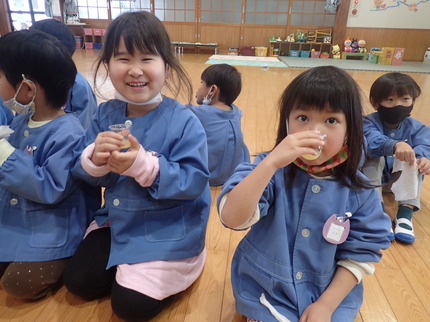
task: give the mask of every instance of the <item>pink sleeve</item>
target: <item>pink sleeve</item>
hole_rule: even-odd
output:
[[[143,187],[147,187],[151,186],[159,172],[159,160],[157,156],[152,152],[147,151],[140,145],[140,149],[136,158],[134,162],[131,167],[122,173],[122,175],[126,175],[132,177]]]
[[[110,171],[109,167],[106,163],[106,165],[98,166],[94,164],[91,160],[91,157],[94,151],[95,145],[93,142],[92,144],[91,144],[85,148],[81,155],[81,164],[83,169],[89,174],[94,177],[100,177],[109,173]]]

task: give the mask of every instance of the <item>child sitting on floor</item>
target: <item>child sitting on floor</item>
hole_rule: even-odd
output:
[[[390,240],[396,239],[405,243],[414,243],[415,237],[412,222],[413,212],[420,209],[420,193],[423,176],[430,174],[430,128],[410,116],[415,100],[419,97],[421,90],[417,84],[410,76],[400,73],[388,73],[378,78],[370,88],[370,101],[377,112],[364,116],[364,132],[367,142],[367,158],[363,170],[364,174],[376,185],[396,183],[390,181],[397,160],[406,162],[411,167],[415,167],[414,174],[414,186],[400,184],[396,198],[399,202],[399,206],[395,221],[395,230],[389,235]],[[406,190],[415,192],[413,196],[406,196]],[[380,195],[382,201],[382,189],[378,188]]]
[[[193,106],[192,109],[200,120],[206,132],[208,145],[210,179],[209,181],[212,186],[222,185],[230,176],[238,164],[242,162],[249,162],[250,158],[248,149],[245,143],[241,127],[241,122],[242,112],[233,102],[237,98],[241,91],[241,76],[235,67],[225,64],[217,64],[210,66],[204,70],[201,76],[201,84],[198,89],[196,94],[197,102],[201,106]]]

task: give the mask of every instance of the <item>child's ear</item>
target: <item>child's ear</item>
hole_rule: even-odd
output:
[[[375,110],[378,110],[378,104],[376,103],[372,100],[370,102],[372,106]]]
[[[167,63],[166,66],[166,78],[170,77],[171,73],[171,69],[169,65]]]
[[[211,85],[211,87],[210,94],[213,95],[219,93],[219,87],[216,85],[215,84]]]
[[[37,86],[33,81],[25,79],[25,80],[22,81],[22,84],[20,92],[18,95],[23,99],[23,103],[24,101],[26,105],[27,103],[26,101],[31,102],[37,93]]]

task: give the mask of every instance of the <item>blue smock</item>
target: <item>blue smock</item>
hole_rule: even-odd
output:
[[[408,117],[400,123],[396,129],[390,129],[384,126],[377,112],[364,116],[363,123],[364,132],[367,143],[367,157],[374,158],[385,157],[385,166],[382,183],[387,183],[391,176],[394,160],[394,145],[400,141],[404,141],[412,147],[415,153],[417,159],[424,157],[430,160],[430,127],[411,117]]]
[[[14,116],[10,109],[8,107],[4,106],[3,102],[4,102],[2,98],[0,96],[0,125],[9,125],[11,122]]]
[[[73,150],[83,135],[83,129],[77,118],[70,114],[65,114],[39,127],[31,128],[27,125],[30,115],[17,115],[9,126],[15,131],[8,139],[9,143],[15,148],[14,152],[6,159],[0,168],[0,262],[25,261],[45,261],[68,257],[74,254],[84,235],[86,229],[92,217],[100,204],[100,189],[95,190],[83,182],[72,177],[70,170],[76,162],[73,156]]]
[[[98,133],[109,130],[109,125],[123,123],[127,120],[132,120],[131,133],[147,151],[154,151],[158,153],[160,169],[157,177],[150,187],[143,187],[131,177],[111,172],[104,176],[96,178],[92,177],[83,170],[79,161],[74,171],[76,175],[93,184],[105,186],[105,203],[96,216],[97,223],[101,225],[109,220],[111,229],[111,250],[108,267],[125,263],[129,264],[157,260],[169,260],[193,257],[201,253],[205,244],[205,236],[211,201],[208,179],[206,135],[202,126],[197,118],[190,110],[171,98],[165,97],[157,107],[146,115],[132,118],[126,116],[126,103],[119,100],[111,100],[99,106],[83,141],[77,151],[78,153],[94,141]]]
[[[389,247],[390,243],[387,237],[392,223],[383,210],[376,190],[352,189],[335,180],[326,180],[314,177],[297,168],[295,178],[291,186],[286,186],[285,180],[294,164],[276,171],[263,193],[259,202],[260,220],[252,226],[237,248],[232,263],[232,282],[237,311],[247,317],[268,322],[277,321],[265,306],[260,303],[259,298],[263,292],[269,303],[280,313],[292,321],[298,321],[304,310],[319,298],[333,278],[339,260],[346,259],[361,262],[378,262],[382,255],[380,250]],[[334,214],[343,215],[347,212],[351,212],[350,231],[346,241],[338,245],[332,244],[325,240],[322,233],[325,222]],[[353,321],[362,303],[363,295],[363,285],[360,281],[346,297],[332,315],[332,321],[342,322]],[[265,153],[257,156],[254,164],[243,163],[239,165],[234,174],[224,185],[218,201],[248,175],[267,154]]]
[[[66,106],[65,111],[69,113],[73,113],[77,116],[85,130],[90,124],[92,118],[97,108],[97,101],[94,93],[90,85],[85,77],[79,72],[77,72],[74,84],[72,88],[69,92]]]
[[[239,163],[251,161],[248,149],[244,141],[244,137],[241,128],[241,121],[242,113],[237,106],[232,105],[232,110],[228,111],[223,110],[211,105],[192,106],[192,109],[200,120],[206,132],[208,144],[208,157],[210,176],[210,185],[214,186],[221,185],[233,174],[234,170]]]

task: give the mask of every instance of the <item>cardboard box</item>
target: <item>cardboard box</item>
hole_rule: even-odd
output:
[[[401,65],[403,60],[405,49],[406,48],[395,48],[394,53],[393,55],[391,64],[394,65]]]
[[[259,56],[263,57],[267,56],[267,47],[255,47],[255,56]]]
[[[382,50],[378,60],[378,64],[387,65],[391,65],[392,60],[395,48],[391,47],[383,47]]]
[[[369,52],[368,61],[372,63],[378,63],[379,55],[379,54],[381,50],[380,48],[371,48]]]

